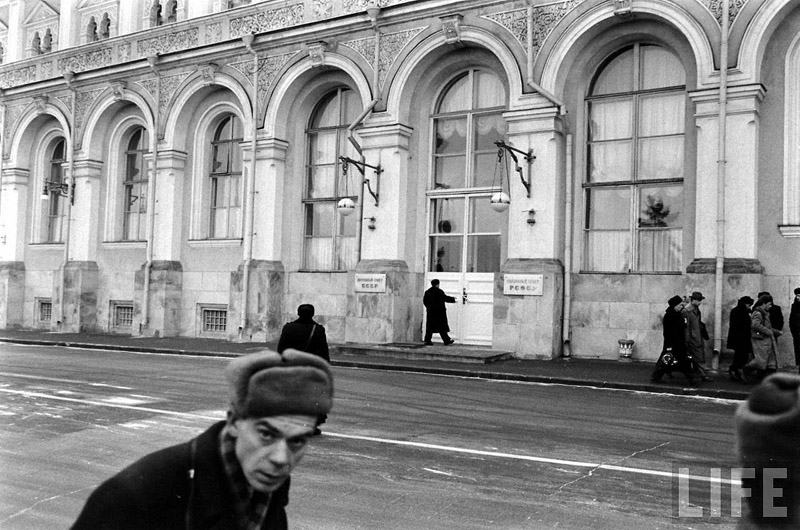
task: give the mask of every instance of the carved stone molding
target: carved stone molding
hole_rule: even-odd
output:
[[[76,148],[81,149],[81,139],[83,130],[84,122],[89,113],[89,110],[100,95],[106,89],[96,89],[98,90],[84,91],[85,92],[78,91],[76,95],[75,110],[76,115],[73,118],[76,131]]]
[[[206,44],[214,44],[222,41],[222,27],[221,23],[215,23],[206,25],[206,37],[205,35]]]
[[[333,9],[332,0],[314,0],[313,9],[313,15],[315,20],[326,19],[332,17]]]
[[[29,102],[6,106],[6,111],[4,129],[4,136],[7,140],[3,142],[4,148],[3,158],[7,159],[10,155],[10,151],[12,142],[10,141],[13,137],[18,122],[24,111],[29,106]]]
[[[0,73],[0,88],[7,88],[36,81],[36,68],[35,64],[30,66],[7,72]]]
[[[120,62],[127,62],[131,60],[130,54],[131,54],[131,43],[124,43],[119,45],[117,49],[118,53],[118,57]]]
[[[139,40],[137,43],[137,51],[139,56],[143,57],[151,55],[167,53],[192,48],[198,46],[199,28],[196,27],[181,31],[163,34],[153,38]]]
[[[89,51],[60,59],[59,58],[57,67],[59,74],[70,71],[77,73],[107,66],[112,64],[112,51],[110,47],[97,50]]]
[[[293,52],[269,57],[265,60],[263,68],[259,73],[258,84],[258,101],[259,107],[263,112],[265,109],[268,91],[273,85],[277,77],[277,73],[285,67],[292,57],[296,56],[299,52]]]
[[[157,90],[157,86],[158,80],[155,78],[148,78],[140,81],[136,81],[136,84],[140,86],[146,90],[150,94],[151,100],[155,100]]]
[[[118,101],[124,98],[124,92],[127,86],[127,82],[121,81],[117,82],[111,84],[112,93],[115,100]]]
[[[722,21],[723,1],[729,1],[729,24],[732,24],[736,17],[743,7],[747,0],[703,0],[703,3],[712,14],[720,25],[722,25]]]
[[[352,49],[362,56],[371,67],[374,67],[375,61],[375,43],[376,37],[369,37],[343,42],[341,44]]]
[[[47,95],[42,95],[34,97],[34,104],[37,114],[40,115],[44,114],[46,111],[46,107],[49,99]]]
[[[209,63],[198,68],[198,71],[202,77],[204,86],[215,84],[215,76],[220,68],[218,64],[214,63]]]
[[[366,11],[367,8],[372,7],[385,7],[396,3],[400,0],[343,0],[342,2],[344,13],[348,14],[361,11]]]
[[[304,21],[304,4],[299,3],[293,5],[271,10],[264,10],[256,13],[234,18],[229,21],[230,27],[230,37],[233,38],[241,37],[242,35],[260,33],[276,29],[280,29],[298,25]]]
[[[398,58],[405,47],[413,38],[426,29],[426,27],[419,27],[404,31],[382,35],[381,39],[379,65],[379,83],[383,85],[387,72]]]
[[[459,14],[455,14],[442,17],[440,17],[442,24],[442,29],[446,43],[451,44],[460,43],[461,37],[460,25],[464,15]]]
[[[323,40],[318,42],[307,44],[308,54],[314,66],[321,66],[325,64],[325,55],[329,48],[329,44]]]

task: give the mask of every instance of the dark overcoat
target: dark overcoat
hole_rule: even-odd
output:
[[[770,368],[777,369],[777,359],[776,357],[777,347],[775,335],[775,331],[772,326],[769,313],[762,305],[754,307],[751,317],[751,340],[754,357],[749,364],[760,370],[764,370]]]
[[[450,330],[447,317],[445,303],[455,303],[455,298],[447,295],[437,286],[433,286],[424,293],[423,300],[423,304],[427,310],[426,323],[426,332],[449,332]]]
[[[791,306],[790,314],[789,319],[789,326],[791,334],[800,338],[800,301],[795,300]]]
[[[670,306],[666,311],[663,320],[663,336],[664,338],[662,351],[666,351],[670,347],[677,360],[682,361],[687,358],[687,351],[685,337],[686,322],[682,313],[676,311]]]
[[[727,348],[735,351],[737,354],[742,355],[746,358],[748,353],[752,353],[751,334],[751,319],[750,312],[746,305],[738,304],[730,311],[729,330],[727,341]]]
[[[71,530],[226,530],[237,528],[234,499],[221,458],[219,447],[219,435],[226,422],[218,422],[193,440],[155,452],[142,458],[103,483],[90,496]],[[285,507],[288,503],[289,480],[272,494],[263,530],[287,530]]]
[[[290,348],[314,354],[330,362],[328,345],[325,328],[311,319],[299,319],[292,322],[285,324],[282,330],[277,347],[277,351],[281,353],[286,349]]]

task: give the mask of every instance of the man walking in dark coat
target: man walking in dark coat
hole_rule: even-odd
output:
[[[426,324],[426,330],[424,340],[425,345],[432,345],[432,335],[435,331],[439,333],[445,345],[452,344],[454,341],[449,337],[448,333],[450,330],[447,317],[445,303],[456,303],[455,298],[447,295],[439,288],[440,281],[434,278],[431,282],[431,287],[424,294],[423,299],[423,303],[427,311]]]
[[[800,368],[800,287],[794,289],[794,300],[791,306],[789,321],[790,332],[792,333],[794,352],[796,365]]]
[[[236,358],[225,368],[231,394],[227,420],[216,423],[195,439],[145,456],[99,486],[89,497],[72,530],[224,530],[241,528],[268,530],[285,530],[290,474],[303,455],[320,416],[330,411],[333,397],[333,380],[330,366],[317,356],[289,349],[282,354],[266,351]]]
[[[693,367],[688,357],[685,336],[686,323],[682,312],[683,308],[683,298],[677,295],[669,299],[663,320],[663,348],[655,369],[651,376],[651,382],[659,384],[664,374],[674,371],[680,371],[684,373],[691,385],[695,384]]]
[[[330,362],[328,345],[325,328],[313,320],[315,309],[312,304],[302,304],[297,308],[298,319],[283,326],[277,347],[278,354],[289,348],[314,354]]]
[[[748,296],[744,296],[738,299],[737,306],[732,309],[730,313],[729,324],[729,331],[727,339],[727,347],[734,351],[733,361],[729,369],[729,375],[731,379],[745,383],[747,383],[747,379],[743,369],[748,362],[752,353],[751,332],[750,328],[751,324],[751,308],[754,302],[752,298]]]

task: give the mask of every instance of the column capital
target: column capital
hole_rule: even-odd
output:
[[[30,169],[16,167],[18,168],[3,168],[1,179],[3,185],[28,185],[30,178]]]
[[[398,147],[408,149],[410,138],[413,132],[413,128],[404,124],[396,123],[373,123],[365,126],[357,130],[357,135],[364,139],[365,143],[369,148]]]
[[[764,86],[760,84],[752,84],[748,85],[740,85],[728,87],[727,96],[727,114],[738,114],[750,112],[758,112],[762,101],[766,93]],[[719,114],[719,88],[701,90],[690,92],[689,96],[696,105],[695,118],[717,118]]]
[[[558,109],[554,107],[545,107],[541,108],[537,108],[507,111],[503,113],[503,117],[509,125],[509,134],[550,133],[563,134],[563,123],[558,112]]]

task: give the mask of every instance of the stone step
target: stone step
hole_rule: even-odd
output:
[[[474,346],[433,344],[433,346],[425,346],[420,343],[355,344],[346,343],[336,345],[331,347],[336,353],[350,355],[362,355],[376,357],[409,359],[410,360],[430,360],[486,364],[512,358],[513,352],[492,350]]]

